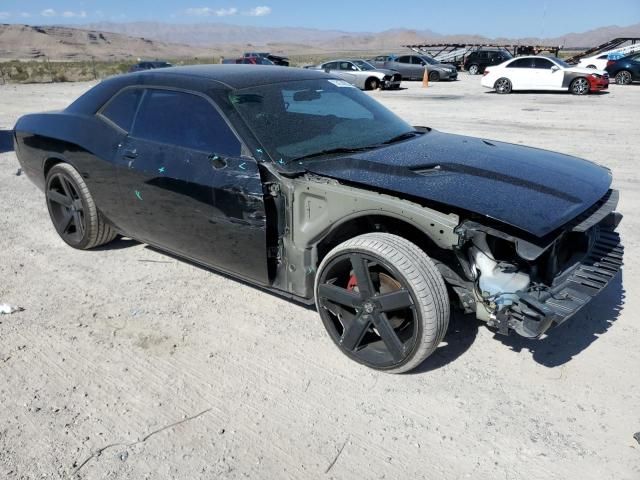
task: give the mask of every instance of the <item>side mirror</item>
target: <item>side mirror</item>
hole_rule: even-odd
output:
[[[558,66],[554,65],[551,67],[551,71],[555,73],[555,72],[560,70],[560,68]]]

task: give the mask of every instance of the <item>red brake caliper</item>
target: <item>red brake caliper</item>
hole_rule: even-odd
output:
[[[357,280],[355,274],[351,273],[348,283],[347,288],[348,291],[353,291],[357,286]]]

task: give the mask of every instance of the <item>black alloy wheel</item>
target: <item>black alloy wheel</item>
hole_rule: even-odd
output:
[[[51,218],[55,228],[59,235],[69,244],[80,244],[85,234],[86,229],[85,208],[76,186],[72,179],[65,172],[57,172],[49,176],[46,194],[47,203]]]
[[[433,352],[442,339],[448,323],[449,305],[444,282],[428,257],[413,244],[397,236],[379,233],[362,235],[343,243],[330,252],[322,263],[316,281],[316,303],[323,323],[333,341],[350,358],[369,367],[394,373],[404,372],[414,368]]]
[[[369,90],[377,90],[380,86],[380,81],[376,78],[371,78],[367,80],[366,89]]]
[[[46,177],[45,192],[47,207],[53,224],[60,237],[70,246],[80,249],[89,249],[109,242],[116,238],[117,232],[106,221],[96,206],[84,180],[78,171],[68,163],[58,163],[49,170]]]

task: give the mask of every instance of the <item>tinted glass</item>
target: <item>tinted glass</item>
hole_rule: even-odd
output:
[[[324,64],[323,68],[326,69],[333,70],[338,69],[338,63],[336,62],[331,62]]]
[[[339,66],[340,70],[347,70],[351,71],[356,70],[356,69],[351,62],[340,62]]]
[[[113,98],[102,111],[101,114],[126,131],[130,131],[138,104],[143,91],[142,89],[129,89],[122,91]]]
[[[144,97],[134,124],[132,136],[144,139],[208,152],[239,156],[241,149],[240,142],[214,107],[205,99],[199,96],[182,92],[154,89],[149,89]]]
[[[540,58],[536,58],[535,60],[534,58],[534,68],[539,69],[551,69],[554,65],[554,63],[549,60]]]
[[[520,58],[522,59],[517,59],[513,61],[507,65],[507,68],[532,68],[532,59],[528,58]]]
[[[403,57],[399,57],[394,61],[401,63],[407,63],[407,64],[411,63],[411,57],[409,56],[401,56]]]
[[[230,95],[231,102],[270,156],[277,161],[290,162],[304,156],[336,148],[358,148],[376,145],[414,129],[376,101],[356,88],[341,80],[317,79],[273,84],[233,91]]]

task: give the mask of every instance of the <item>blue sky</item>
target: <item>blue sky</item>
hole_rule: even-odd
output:
[[[587,30],[608,25],[628,25],[640,22],[640,0],[617,0],[609,4],[592,0],[539,0],[485,1],[459,0],[428,1],[424,0],[383,1],[325,0],[316,1],[292,0],[186,0],[182,1],[164,0],[61,0],[0,0],[0,23],[57,24],[76,24],[103,21],[157,21],[174,23],[221,22],[245,25],[306,27],[352,31],[379,31],[394,28],[430,29],[439,33],[476,33],[491,36],[556,36],[566,33]]]

